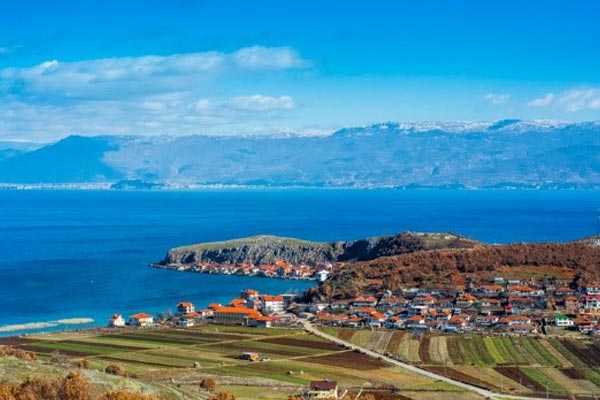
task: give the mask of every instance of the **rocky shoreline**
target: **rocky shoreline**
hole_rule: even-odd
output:
[[[292,264],[304,264],[315,266],[319,263],[326,263],[364,261],[372,260],[380,257],[398,255],[421,250],[432,250],[444,248],[456,248],[473,247],[480,244],[454,234],[446,233],[429,233],[403,232],[395,235],[371,237],[352,241],[324,242],[315,242],[298,239],[264,235],[219,242],[204,243],[177,247],[169,250],[164,259],[156,264],[165,265],[191,265],[199,263],[234,264],[251,264],[255,265],[270,264],[282,261]]]

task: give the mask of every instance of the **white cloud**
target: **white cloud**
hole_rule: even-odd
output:
[[[254,46],[237,50],[232,56],[238,65],[245,68],[271,69],[296,68],[306,67],[311,64],[307,61],[302,59],[297,52],[290,48],[286,47],[280,48],[276,51],[272,51],[272,49],[259,46]]]
[[[71,133],[90,134],[160,134],[164,133],[181,134],[213,132],[230,129],[244,130],[245,126],[257,123],[266,126],[283,118],[296,106],[290,95],[274,96],[263,94],[261,87],[268,83],[274,69],[284,73],[289,70],[308,67],[310,63],[299,56],[294,50],[287,47],[273,48],[254,46],[228,53],[216,52],[113,58],[68,62],[49,60],[29,68],[0,68],[0,136],[12,137],[25,135],[43,140],[44,136],[51,140]]]
[[[301,58],[294,50],[287,47],[270,47],[254,46],[238,50],[232,53],[208,52],[160,56],[152,55],[136,57],[109,58],[74,62],[61,62],[57,60],[50,60],[29,68],[7,68],[0,70],[0,96],[12,94],[37,98],[49,97],[60,98],[106,98],[180,90],[188,88],[191,83],[209,80],[226,73],[281,70],[306,67],[310,64]]]
[[[562,92],[556,95],[552,93],[548,93],[544,96],[530,100],[527,105],[531,107],[552,107],[555,111],[559,111],[571,113],[582,111],[596,110],[600,109],[600,88],[589,87],[585,88],[573,88]]]
[[[482,97],[486,100],[488,100],[491,104],[495,105],[499,105],[504,104],[510,99],[511,95],[509,94],[501,94],[489,93]]]
[[[531,107],[546,107],[550,105],[554,101],[555,97],[556,96],[552,93],[547,93],[545,96],[533,99],[531,101],[527,102],[527,105]]]
[[[572,89],[564,92],[558,97],[558,102],[562,109],[568,112],[575,112],[583,110],[595,110],[600,109],[600,89],[596,88],[579,88],[577,89]]]
[[[234,98],[229,104],[235,108],[240,110],[255,111],[282,110],[289,110],[295,106],[293,99],[289,96],[282,96],[276,97],[266,96],[259,94],[254,95]]]

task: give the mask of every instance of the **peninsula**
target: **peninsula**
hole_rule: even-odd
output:
[[[155,267],[197,272],[259,276],[299,279],[318,279],[322,281],[338,267],[346,263],[374,260],[381,257],[398,255],[419,251],[454,248],[470,248],[478,245],[477,242],[449,233],[426,233],[404,232],[395,235],[373,237],[350,241],[326,242],[314,242],[298,239],[264,235],[219,242],[205,243],[178,247],[170,250],[161,262],[150,264]]]

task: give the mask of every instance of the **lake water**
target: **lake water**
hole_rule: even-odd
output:
[[[104,325],[111,314],[117,312],[127,315],[140,311],[155,313],[171,308],[180,300],[190,300],[202,307],[211,302],[226,302],[244,289],[251,288],[267,293],[307,289],[313,282],[181,273],[149,268],[147,263],[161,259],[170,247],[198,242],[221,240],[259,234],[271,234],[323,241],[352,239],[407,230],[422,231],[450,231],[483,241],[498,243],[529,241],[569,241],[596,233],[600,191],[498,191],[400,190],[222,190],[191,192],[44,191],[0,191],[0,335],[20,333],[1,331],[4,325],[52,321],[69,318],[93,318],[96,324]]]

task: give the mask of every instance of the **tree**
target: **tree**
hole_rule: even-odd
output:
[[[205,390],[212,392],[216,389],[217,383],[215,379],[213,378],[207,377],[202,380],[200,384],[200,387]]]

